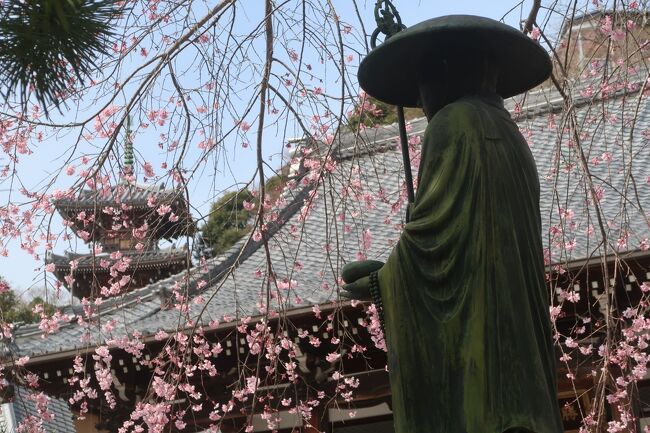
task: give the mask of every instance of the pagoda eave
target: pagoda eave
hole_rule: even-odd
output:
[[[186,251],[179,250],[170,252],[134,254],[120,256],[129,258],[130,262],[125,270],[119,273],[120,277],[114,278],[111,274],[111,266],[118,261],[106,255],[93,255],[80,256],[72,255],[64,256],[52,255],[47,261],[55,265],[54,274],[73,295],[79,298],[97,296],[99,289],[104,286],[108,287],[124,275],[130,277],[129,283],[121,289],[122,294],[145,286],[155,280],[175,274],[182,271],[191,265]],[[73,268],[69,263],[74,260],[78,260],[77,265]],[[102,260],[108,260],[110,265],[101,265]],[[70,276],[74,278],[71,284],[66,278]]]

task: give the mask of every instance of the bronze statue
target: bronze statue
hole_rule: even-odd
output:
[[[549,295],[545,285],[539,204],[539,182],[534,159],[523,136],[503,105],[503,98],[519,94],[543,82],[552,70],[548,54],[532,40],[509,26],[484,18],[468,16],[447,16],[426,21],[395,35],[371,52],[360,66],[359,83],[372,96],[394,105],[421,106],[429,122],[423,141],[416,196],[410,219],[386,263],[367,261],[348,264],[342,272],[348,297],[368,298],[374,288],[383,305],[396,433],[491,433],[514,432],[558,433],[562,431],[557,400],[553,349],[549,315]]]

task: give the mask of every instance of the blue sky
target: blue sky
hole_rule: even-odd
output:
[[[448,14],[469,14],[485,16],[495,19],[501,19],[505,16],[505,23],[514,26],[518,26],[519,21],[527,15],[533,0],[520,3],[511,0],[469,0],[439,1],[393,0],[407,27],[425,19]],[[255,164],[254,151],[251,146],[246,149],[236,145],[228,156],[220,161],[218,167],[210,169],[204,173],[201,181],[193,185],[190,194],[196,197],[193,203],[201,214],[206,212],[212,200],[235,183],[248,181],[254,170]],[[21,180],[30,188],[34,188],[62,164],[61,147],[70,137],[53,136],[48,138],[44,143],[34,144],[34,154],[21,158]],[[17,291],[29,297],[28,289],[33,286],[37,291],[43,284],[43,273],[35,270],[41,265],[25,252],[21,251],[17,242],[13,242],[9,245],[10,253],[9,257],[0,257],[0,275],[7,279]],[[272,144],[265,152],[271,166],[278,167],[280,159],[278,155],[282,148],[286,138],[299,133],[297,128],[293,129],[286,131],[276,127],[273,132],[267,131],[264,140]],[[374,1],[368,0],[359,2],[367,30],[374,29],[373,9]],[[354,22],[354,12],[347,0],[334,1],[343,20]],[[145,147],[136,143],[136,150],[146,159],[156,160],[157,156],[155,146]],[[16,194],[17,185],[10,191],[6,182],[0,185],[0,203],[6,204],[10,193]],[[259,11],[263,10],[262,2],[257,0],[246,3],[250,6],[250,19],[254,22]],[[62,253],[64,249],[81,250],[84,246],[80,243],[72,243],[66,246],[61,243],[55,247],[55,253]],[[63,179],[53,186],[63,188],[69,186],[70,182]],[[55,213],[53,224],[54,228],[60,227],[60,217]],[[73,111],[65,115],[69,119],[76,117]],[[0,159],[0,166],[7,164]]]

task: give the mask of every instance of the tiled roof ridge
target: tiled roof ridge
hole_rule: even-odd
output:
[[[237,267],[257,250],[264,245],[264,240],[255,241],[249,235],[228,250],[224,255],[224,259],[217,266],[208,269],[208,273],[203,273],[202,277],[208,283],[206,287],[210,287],[220,281],[225,273],[233,266]],[[311,183],[304,187],[294,196],[293,200],[280,210],[279,214],[277,219],[266,224],[267,227],[264,235],[267,240],[273,237],[284,225],[292,217],[301,209],[315,185]],[[190,290],[189,296],[193,296],[203,291],[203,289],[197,289],[198,280],[191,282],[192,286]]]
[[[520,113],[512,118],[517,122],[547,114],[558,113],[564,109],[564,100],[557,89],[552,89],[553,95],[559,97],[541,102],[526,105],[522,108]],[[572,108],[576,109],[605,100],[613,100],[621,97],[636,94],[644,87],[641,85],[633,90],[626,87],[622,89],[618,89],[614,92],[604,97],[601,92],[593,96],[580,96],[572,98]],[[630,83],[633,84],[641,84],[645,81],[645,77],[642,81]],[[511,98],[506,102],[510,103],[515,100]],[[536,92],[541,94],[542,90]],[[588,84],[594,84],[593,81]],[[506,106],[507,110],[510,107]],[[575,91],[579,91],[577,88]]]
[[[399,134],[397,122],[391,124],[383,125],[373,128],[367,128],[358,134],[353,132],[349,132],[341,136],[333,153],[339,161],[380,153],[394,149],[395,145],[399,145]],[[534,101],[525,104],[513,118],[514,122],[519,122],[544,115],[562,111],[565,105],[564,100],[559,91],[553,86],[537,89],[526,94],[525,101]],[[579,93],[590,86],[602,83],[602,77],[596,77],[592,80],[576,79],[570,84],[574,86],[572,103],[573,109],[578,109],[584,106],[605,100],[610,100],[638,93],[643,88],[643,84],[647,78],[647,74],[638,73],[630,76],[628,86],[618,89],[605,97],[601,91],[592,96],[584,96]],[[420,117],[407,122],[407,125],[417,125],[424,121],[424,126],[408,132],[409,136],[423,133],[426,128],[426,118]],[[505,108],[512,114],[517,104],[517,97],[504,100]],[[392,133],[379,139],[373,139],[367,131],[372,131],[375,138],[383,132]],[[352,144],[345,147],[345,140],[351,138]],[[630,89],[629,84],[636,84],[635,88]],[[543,98],[541,101],[534,100]]]

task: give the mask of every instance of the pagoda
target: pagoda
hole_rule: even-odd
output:
[[[90,253],[67,252],[63,255],[49,254],[45,262],[55,265],[53,271],[58,280],[77,298],[110,297],[137,289],[179,272],[191,265],[190,256],[186,248],[159,248],[159,240],[164,239],[169,241],[194,234],[196,226],[192,218],[182,189],[165,189],[163,185],[143,185],[121,181],[118,185],[103,189],[83,189],[76,197],[57,200],[54,205],[72,231],[90,247]],[[127,174],[132,172],[133,152],[128,139],[125,151],[125,170]]]

